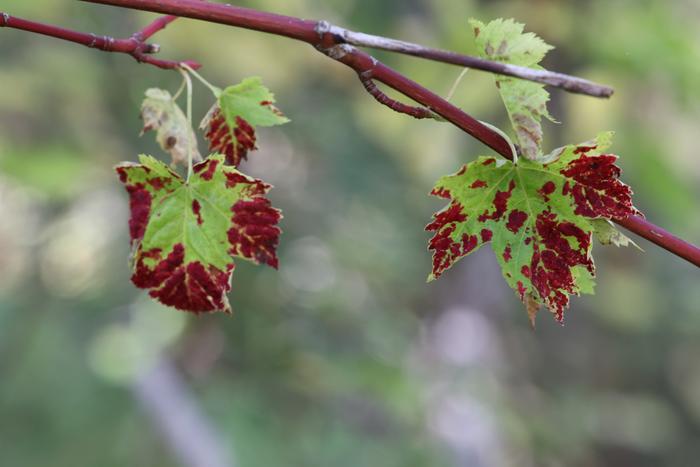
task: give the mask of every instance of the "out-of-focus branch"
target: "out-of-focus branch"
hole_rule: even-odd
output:
[[[154,366],[139,376],[132,386],[132,392],[152,421],[156,428],[175,454],[182,465],[188,467],[235,467],[231,446],[219,438],[218,434],[195,401],[193,395],[189,394],[185,383],[172,363],[167,357],[163,356]]]

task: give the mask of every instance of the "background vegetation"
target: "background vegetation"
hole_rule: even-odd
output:
[[[222,86],[252,75],[261,75],[293,122],[285,127],[261,131],[261,149],[243,169],[274,184],[273,203],[284,210],[280,272],[241,263],[236,271],[231,299],[236,314],[194,317],[159,307],[128,282],[127,197],[111,169],[115,163],[158,151],[152,137],[139,138],[138,105],[147,86],[178,88],[180,75],[137,64],[130,59],[18,31],[0,29],[0,453],[0,464],[11,466],[156,466],[197,465],[193,458],[207,458],[205,466],[278,466],[683,466],[700,455],[700,292],[698,269],[641,240],[645,252],[596,247],[599,281],[596,297],[575,298],[563,329],[543,312],[533,333],[520,303],[502,280],[492,252],[484,248],[433,284],[424,284],[431,265],[423,227],[443,202],[426,196],[435,179],[488,150],[449,125],[409,119],[374,103],[351,72],[299,44],[263,34],[181,19],[155,38],[167,58],[200,60],[206,78]],[[345,0],[260,0],[235,3],[302,17],[322,18],[354,29],[466,52],[474,50],[466,18],[515,17],[556,47],[544,66],[614,85],[617,94],[609,102],[553,91],[552,114],[564,124],[548,126],[547,147],[586,140],[601,130],[614,129],[625,180],[637,189],[636,203],[652,221],[690,240],[700,241],[700,167],[696,142],[700,115],[700,4],[690,0],[601,1]],[[10,14],[114,36],[128,36],[154,16],[72,1],[38,0],[3,4]],[[471,70],[452,101],[478,118],[509,127],[490,75]],[[461,70],[453,67],[379,53],[378,57],[443,95]],[[196,113],[202,116],[210,104],[206,89],[198,87]]]

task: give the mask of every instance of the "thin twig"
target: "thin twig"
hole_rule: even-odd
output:
[[[396,100],[392,99],[380,90],[371,78],[358,74],[360,80],[366,90],[377,102],[390,108],[391,110],[411,116],[417,119],[433,118],[434,114],[428,109],[424,107],[413,106],[405,104]]]
[[[160,18],[128,39],[119,39],[104,35],[98,35],[76,31],[56,26],[22,19],[0,11],[0,27],[7,27],[40,34],[79,44],[106,52],[124,53],[130,55],[139,62],[148,64],[165,69],[173,69],[178,67],[180,62],[168,60],[156,59],[150,55],[159,51],[159,47],[155,44],[148,44],[143,42],[173,20]],[[186,61],[189,66],[196,69],[202,66],[196,62]]]
[[[427,47],[419,44],[353,31],[323,21],[319,21],[317,28],[317,32],[331,35],[336,43],[342,43],[394,52],[431,60],[518,78],[533,81],[563,89],[573,93],[583,94],[595,97],[609,98],[615,91],[610,87],[598,84],[585,79],[545,70],[537,70],[525,67],[493,61],[449,51]]]
[[[352,46],[345,44],[340,44],[326,49],[318,47],[323,53],[353,69],[360,75],[371,76],[374,81],[380,82],[399,92],[433,112],[469,134],[500,154],[511,155],[510,145],[501,135],[436,94],[380,62],[370,55]]]
[[[168,25],[179,18],[176,16],[171,15],[168,15],[158,18],[145,27],[140,31],[131,36],[142,42],[147,40],[155,34],[160,31],[164,29]]]

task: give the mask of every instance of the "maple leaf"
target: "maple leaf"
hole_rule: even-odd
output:
[[[231,312],[226,295],[234,268],[233,256],[249,260],[257,264],[267,264],[276,268],[278,264],[276,253],[280,232],[277,224],[281,217],[280,211],[272,207],[265,195],[271,186],[224,165],[224,155],[213,155],[193,167],[193,173],[189,183],[161,162],[150,156],[140,155],[140,164],[122,163],[115,168],[130,197],[131,216],[129,224],[133,255],[133,270],[132,281],[137,287],[148,289],[151,296],[166,305],[194,313],[218,311]]]
[[[289,121],[274,105],[274,96],[262,83],[261,79],[257,77],[251,77],[234,86],[230,86],[222,91],[218,91],[217,101],[207,114],[201,123],[200,128],[206,131],[205,136],[209,142],[211,151],[220,153],[225,155],[227,164],[237,167],[241,161],[246,159],[249,151],[257,149],[255,126],[262,126],[266,127],[284,124]]]
[[[546,108],[550,96],[542,84],[497,74],[495,80],[515,132],[522,154],[529,159],[536,159],[541,156],[542,134],[541,121],[543,117],[555,121]],[[523,33],[524,25],[510,20],[498,19],[486,24],[474,19],[469,20],[475,34],[477,50],[482,58],[542,70],[538,64],[552,47],[532,33]]]
[[[632,204],[630,188],[619,180],[620,170],[615,164],[617,156],[605,153],[611,139],[611,133],[602,134],[594,141],[562,148],[545,164],[521,158],[516,162],[490,157],[481,157],[464,167],[457,173],[440,179],[431,194],[450,200],[450,204],[434,216],[434,221],[425,228],[435,234],[428,246],[433,253],[432,281],[459,260],[490,241],[507,282],[525,303],[531,318],[535,308],[544,303],[561,323],[570,294],[593,293],[594,264],[591,255],[593,233],[600,229],[599,220],[625,218],[638,212]]]
[[[188,161],[188,154],[192,154],[193,159],[196,163],[202,159],[197,147],[196,137],[185,115],[174,100],[168,91],[156,88],[147,89],[141,108],[141,117],[144,123],[141,135],[152,130],[157,130],[156,139],[162,149],[171,155],[173,164],[181,164],[186,165]]]

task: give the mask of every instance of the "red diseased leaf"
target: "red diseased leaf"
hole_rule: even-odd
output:
[[[615,164],[617,157],[604,152],[610,142],[611,134],[603,134],[595,141],[561,149],[544,164],[522,158],[516,163],[491,157],[482,157],[464,167],[457,174],[441,178],[432,194],[452,201],[447,207],[434,216],[434,221],[425,228],[435,234],[428,247],[433,251],[433,269],[431,278],[437,278],[457,261],[487,243],[491,243],[506,280],[525,304],[530,318],[534,317],[537,304],[545,304],[560,322],[571,294],[592,293],[595,268],[591,256],[592,234],[602,230],[601,220],[623,218],[639,212],[633,207],[630,188],[619,180],[620,170]]]
[[[210,151],[226,155],[226,164],[236,167],[247,158],[248,152],[256,149],[256,135],[255,126],[271,126],[285,124],[288,120],[274,105],[274,96],[267,88],[262,85],[260,78],[249,78],[237,85],[228,87],[219,95],[217,101],[199,126],[205,130],[205,137],[209,141]]]
[[[162,163],[149,156],[140,156],[140,164],[126,163],[119,165],[116,169],[130,196],[131,217],[129,223],[134,258],[132,282],[138,287],[149,290],[150,295],[164,304],[178,309],[195,313],[218,311],[230,312],[227,296],[234,267],[233,257],[240,257],[256,263],[277,267],[276,248],[279,240],[280,230],[277,225],[281,217],[280,211],[272,207],[266,195],[271,187],[260,180],[248,177],[231,167],[224,165],[224,155],[215,155],[194,166],[192,178],[187,182]]]

